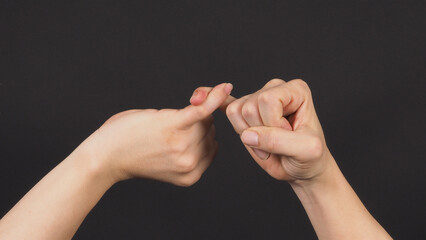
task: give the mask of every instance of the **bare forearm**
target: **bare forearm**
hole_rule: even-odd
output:
[[[98,167],[94,164],[90,164],[91,160],[83,153],[78,149],[57,166],[29,191],[0,221],[0,239],[71,239],[86,216],[103,195],[114,182],[102,177]]]
[[[329,162],[329,166],[321,179],[318,181],[306,184],[291,183],[292,187],[299,198],[305,209],[316,232],[319,239],[392,239],[376,220],[375,220],[364,206],[343,175],[334,160],[330,153]]]

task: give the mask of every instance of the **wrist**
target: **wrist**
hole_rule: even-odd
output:
[[[392,239],[366,209],[342,173],[330,153],[329,164],[322,174],[315,178],[309,180],[290,183],[303,206],[315,230],[319,239],[337,239],[348,238],[365,239],[369,238],[380,239]]]
[[[80,176],[86,178],[92,182],[102,185],[108,189],[113,185],[120,180],[114,173],[113,168],[108,163],[108,159],[102,154],[98,153],[83,143],[78,148],[74,150],[66,160],[72,161],[72,166],[83,176]]]
[[[292,181],[294,182],[289,182],[291,186],[301,201],[302,203],[307,202],[315,202],[319,196],[327,195],[327,193],[331,193],[336,192],[339,187],[341,183],[346,181],[330,152],[328,150],[324,156],[324,160],[325,164],[324,169],[320,174],[310,179],[298,180]]]

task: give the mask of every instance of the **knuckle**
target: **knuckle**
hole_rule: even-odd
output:
[[[173,130],[168,130],[170,131],[164,130],[163,134],[166,136],[165,139],[165,143],[170,153],[178,155],[180,155],[184,153],[188,147],[188,146],[187,142],[183,141],[182,142],[182,138],[179,133]]]
[[[198,159],[195,157],[187,157],[180,159],[177,163],[177,168],[179,172],[188,173],[194,170],[196,167],[198,163]]]
[[[273,79],[269,81],[264,85],[263,89],[277,86],[284,84],[285,82],[284,80],[276,78]]]
[[[308,85],[304,80],[300,79],[296,79],[292,80],[292,82],[301,88],[306,91],[310,91],[310,89]]]
[[[273,102],[275,97],[269,92],[263,92],[259,94],[258,99],[259,103],[267,104]]]
[[[257,108],[254,104],[250,103],[248,103],[244,105],[242,109],[242,113],[243,117],[248,118],[246,117],[251,117],[255,115],[256,115],[257,109]]]
[[[277,85],[285,83],[285,81],[281,79],[275,78],[269,81],[268,82],[266,85],[267,86],[273,85]]]
[[[309,142],[308,144],[308,148],[307,150],[312,157],[314,158],[318,158],[322,156],[324,149],[323,143],[321,139],[318,137],[312,137]]]
[[[176,142],[169,144],[169,147],[172,154],[178,155],[178,156],[183,154],[186,150],[187,149],[187,145],[181,142],[174,141]]]
[[[235,102],[233,103],[231,103],[226,109],[226,114],[228,117],[229,118],[233,117],[237,115],[239,111],[238,112],[239,107],[237,103]]]
[[[306,85],[307,87],[307,83],[302,79],[296,79],[292,80],[293,82],[301,85]]]

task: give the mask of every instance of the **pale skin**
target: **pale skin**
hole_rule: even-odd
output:
[[[226,113],[235,130],[241,137],[243,143],[255,161],[273,178],[289,182],[305,209],[319,239],[392,239],[377,221],[369,213],[344,177],[329,150],[318,118],[316,114],[309,86],[303,81],[298,79],[287,82],[279,79],[273,79],[257,92],[247,95],[232,102],[226,109]],[[204,88],[197,90],[209,92],[210,88]],[[202,99],[197,99],[194,104],[202,103]]]
[[[327,147],[319,121],[316,115],[309,88],[302,80],[285,81],[275,79],[269,82],[260,90],[236,100],[230,94],[233,85],[224,83],[213,88],[201,87],[194,92],[190,105],[183,109],[163,109],[129,110],[115,115],[108,120],[65,159],[30,190],[0,221],[0,239],[71,239],[84,219],[106,191],[117,182],[132,178],[147,178],[171,183],[180,186],[189,186],[197,182],[214,158],[217,150],[212,114],[218,108],[225,111],[231,123],[255,161],[274,178],[289,182],[307,212],[319,239],[392,239],[365,208],[342,174]]]

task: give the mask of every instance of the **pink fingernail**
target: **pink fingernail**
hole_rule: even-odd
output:
[[[247,145],[252,146],[257,146],[258,144],[258,134],[256,132],[252,131],[244,131],[241,136],[242,141]]]
[[[233,85],[231,83],[227,83],[224,88],[226,93],[229,94],[230,94],[233,88]]]

